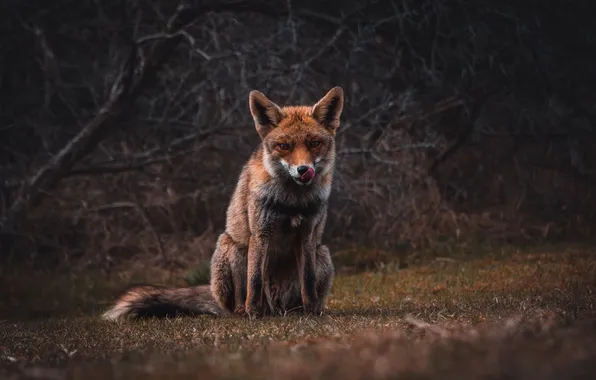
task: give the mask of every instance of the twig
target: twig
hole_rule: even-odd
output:
[[[109,160],[91,163],[85,166],[74,169],[70,171],[69,176],[96,174],[114,173],[137,170],[141,169],[146,166],[157,163],[167,161],[175,156],[188,153],[193,151],[193,149],[181,152],[175,151],[188,143],[195,141],[200,142],[205,141],[208,137],[212,137],[216,135],[221,135],[228,129],[218,128],[204,131],[194,132],[174,140],[166,147],[155,148],[135,155],[116,156]]]
[[[425,148],[431,148],[436,146],[436,142],[429,143],[425,143],[407,144],[401,145],[395,148],[379,150],[375,153],[372,149],[364,148],[348,148],[340,150],[336,154],[340,156],[344,155],[363,154],[388,153],[396,152],[410,149]]]
[[[369,145],[369,149],[374,150],[379,142],[380,142],[388,131],[394,129],[397,125],[401,125],[407,123],[411,123],[415,121],[428,118],[464,104],[464,100],[456,97],[449,97],[434,104],[428,109],[404,116],[399,118],[385,128],[381,128],[374,132]]]
[[[348,28],[344,25],[341,25],[336,31],[332,37],[328,40],[326,44],[321,47],[316,53],[303,62],[297,63],[291,66],[295,69],[298,68],[304,68],[308,66],[324,54],[326,50],[333,46],[341,36],[346,30]]]
[[[141,216],[154,237],[157,247],[159,251],[160,255],[165,262],[169,262],[161,236],[157,231],[151,222],[148,214],[145,208],[138,203],[134,202],[121,201],[92,208],[85,211],[90,212],[97,212],[117,209],[126,208],[134,208]]]
[[[433,162],[430,166],[428,170],[429,173],[436,171],[438,167],[459,150],[470,137],[476,129],[478,121],[483,111],[480,107],[476,107],[472,113],[468,126],[462,131],[456,140],[454,144],[445,151],[438,157]]]

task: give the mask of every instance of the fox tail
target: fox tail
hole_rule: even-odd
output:
[[[181,315],[198,315],[202,314],[215,315],[223,315],[227,313],[219,306],[212,295],[208,285],[203,285],[190,287],[172,288],[150,285],[138,285],[130,288],[118,297],[113,305],[101,315],[102,319],[112,321],[148,317],[173,317]]]

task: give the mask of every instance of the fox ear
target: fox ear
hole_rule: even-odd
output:
[[[280,107],[269,99],[262,93],[256,90],[252,90],[249,95],[249,102],[250,110],[254,120],[257,131],[261,137],[265,137],[270,131],[278,125],[283,116],[283,112]]]
[[[340,116],[342,112],[344,99],[343,89],[338,86],[333,88],[320,100],[312,107],[312,115],[316,120],[327,128],[335,132],[340,124]]]

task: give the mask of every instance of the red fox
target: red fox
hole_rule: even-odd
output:
[[[132,287],[118,298],[113,306],[101,316],[108,320],[152,316],[156,317],[203,314],[248,316],[252,318],[267,315],[281,315],[293,312],[321,315],[324,311],[334,277],[334,267],[328,247],[321,242],[327,216],[327,210],[335,164],[335,135],[339,127],[344,97],[342,87],[334,87],[314,105],[280,107],[257,90],[250,91],[249,106],[261,143],[243,167],[227,210],[225,231],[218,237],[210,268],[210,285],[178,288],[168,288],[149,285]]]

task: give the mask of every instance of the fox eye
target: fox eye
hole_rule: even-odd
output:
[[[319,141],[311,141],[309,144],[310,147],[312,148],[316,148],[320,146],[321,142]]]
[[[279,149],[282,150],[288,150],[290,146],[288,146],[290,145],[285,143],[281,143],[279,144],[278,145]]]

